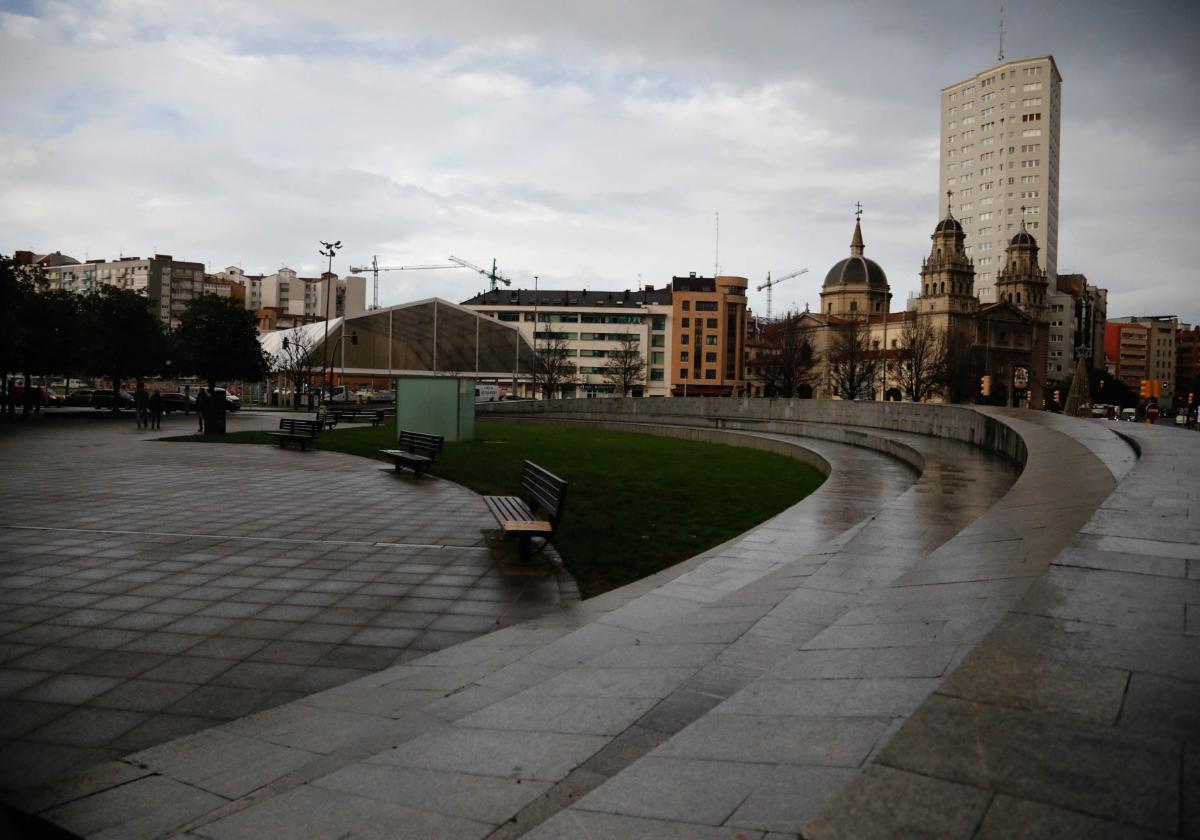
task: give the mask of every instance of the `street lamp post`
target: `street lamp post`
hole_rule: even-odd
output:
[[[328,270],[325,278],[326,286],[324,339],[323,344],[323,377],[326,387],[326,394],[332,396],[331,372],[329,365],[329,354],[328,347],[330,292],[332,285],[332,260],[336,253],[342,246],[340,240],[332,243],[321,241],[322,249],[318,252],[323,256],[328,258]]]

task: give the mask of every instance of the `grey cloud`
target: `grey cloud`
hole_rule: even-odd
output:
[[[868,254],[885,266],[899,300],[912,287],[941,207],[937,186],[938,90],[995,60],[997,12],[992,3],[934,2],[614,2],[561,4],[550,13],[542,2],[218,3],[34,5],[43,19],[35,38],[21,37],[24,26],[0,25],[0,154],[2,250],[60,248],[100,255],[160,248],[182,256],[270,271],[281,263],[316,271],[315,239],[336,236],[347,242],[346,264],[379,254],[382,262],[426,262],[453,253],[482,263],[494,256],[520,281],[621,288],[713,266],[713,211],[721,211],[721,270],[758,278],[807,265],[811,273],[781,288],[775,304],[814,302],[824,270],[847,253],[854,201],[864,202]],[[1009,56],[1054,53],[1065,78],[1060,263],[1113,290],[1114,313],[1167,309],[1200,321],[1189,248],[1200,176],[1196,157],[1197,3],[1124,4],[1006,0]],[[467,273],[388,276],[384,297],[473,294],[483,283]]]

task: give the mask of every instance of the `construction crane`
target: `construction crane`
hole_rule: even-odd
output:
[[[426,270],[461,268],[459,264],[439,265],[418,265],[391,267],[382,267],[378,265],[377,256],[373,256],[371,266],[350,267],[350,271],[355,274],[371,270],[374,276],[373,297],[373,309],[379,309],[379,273],[385,271]]]
[[[482,268],[467,261],[450,255],[449,260],[455,263],[459,266],[473,270],[487,277],[490,282],[490,291],[496,291],[498,281],[502,283],[506,286],[511,286],[512,280],[497,272],[495,259],[493,259],[493,265],[490,271]]]
[[[799,270],[774,279],[771,278],[770,272],[768,272],[766,281],[757,287],[757,291],[767,290],[767,320],[769,323],[772,319],[772,290],[774,286],[784,281],[804,274],[808,272],[808,268],[803,268]]]

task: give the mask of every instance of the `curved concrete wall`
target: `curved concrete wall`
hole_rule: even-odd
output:
[[[635,423],[666,423],[714,429],[734,429],[798,435],[873,447],[871,438],[860,430],[872,429],[919,434],[955,440],[979,446],[1023,466],[1027,458],[1027,448],[1020,434],[1002,419],[970,407],[889,402],[859,402],[815,400],[638,399],[610,399],[533,401],[482,404],[477,407],[480,416],[538,416],[597,421]]]

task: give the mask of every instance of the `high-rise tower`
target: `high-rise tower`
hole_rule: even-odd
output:
[[[1046,273],[1054,290],[1057,266],[1061,78],[1052,56],[1007,60],[941,90],[940,176],[939,197],[953,190],[954,212],[965,233],[965,248],[975,265],[975,290],[983,303],[996,302],[995,281],[1004,264],[1006,247],[1021,225],[1021,207],[1025,206],[1026,226],[1040,240],[1039,265]]]

